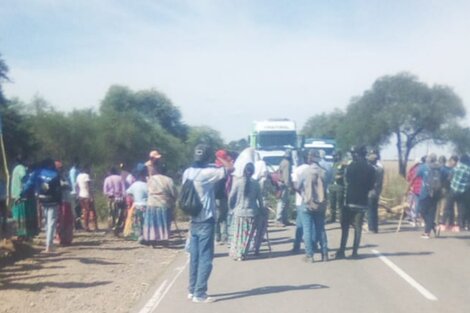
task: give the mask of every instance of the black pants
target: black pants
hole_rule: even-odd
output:
[[[459,227],[463,230],[466,225],[468,226],[469,212],[470,207],[469,203],[470,199],[470,190],[468,190],[463,193],[457,194],[454,195],[456,203],[457,203],[458,214],[458,218],[457,222]]]
[[[329,222],[336,222],[336,218],[337,214],[340,221],[341,219],[341,214],[344,204],[344,187],[340,185],[330,185],[329,188],[329,201],[330,215]]]
[[[375,196],[369,196],[368,201],[368,213],[367,215],[369,232],[370,231],[377,233],[378,231],[378,209],[379,197]]]
[[[439,199],[440,198],[436,196],[434,197],[428,196],[425,198],[420,200],[420,208],[425,224],[425,233],[428,234],[435,228],[435,223],[437,204]]]
[[[365,210],[352,209],[346,205],[343,208],[341,216],[341,230],[342,228],[340,248],[338,252],[344,253],[346,246],[349,234],[349,227],[351,223],[354,228],[353,254],[357,254],[360,244],[361,237],[362,231],[362,227],[364,218]]]
[[[443,215],[441,220],[441,224],[448,225],[453,225],[455,221],[455,209],[456,197],[455,193],[451,190],[449,190],[446,194],[445,199],[445,203]]]

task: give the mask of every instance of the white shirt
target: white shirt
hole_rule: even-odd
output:
[[[292,181],[295,187],[298,188],[298,184],[300,181],[301,176],[302,178],[303,172],[310,166],[307,164],[303,164],[295,168],[292,174]],[[297,191],[296,193],[296,197],[295,202],[296,206],[298,206],[302,205],[302,197]]]
[[[79,188],[79,197],[84,198],[90,198],[89,182],[92,181],[87,173],[80,173],[77,177],[76,179],[78,188]]]

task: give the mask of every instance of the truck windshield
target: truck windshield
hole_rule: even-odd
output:
[[[283,147],[281,148],[289,147],[294,148],[296,145],[296,135],[295,131],[281,131],[277,132],[273,131],[267,132],[259,132],[257,140],[257,149],[268,148],[276,148]]]

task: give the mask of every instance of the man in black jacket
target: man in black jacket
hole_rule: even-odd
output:
[[[364,215],[368,208],[368,192],[374,187],[375,175],[375,169],[367,162],[366,157],[367,151],[365,146],[360,146],[351,148],[353,160],[347,167],[345,171],[345,185],[346,183],[345,204],[341,217],[341,225],[342,231],[340,247],[336,255],[336,259],[341,259],[345,257],[345,250],[348,237],[349,225],[353,223],[354,229],[354,238],[352,258],[358,258],[358,250],[360,243]]]

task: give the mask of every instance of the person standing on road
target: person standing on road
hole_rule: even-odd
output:
[[[308,160],[308,155],[304,153],[303,158],[304,163],[295,168],[292,175],[292,180],[296,193],[295,197],[296,211],[296,227],[294,240],[293,245],[292,253],[296,254],[300,252],[300,248],[303,237],[303,228],[301,216],[302,204],[303,200],[302,199],[302,193],[299,188],[298,190],[299,182],[305,171],[309,167]]]
[[[420,214],[419,203],[419,194],[420,194],[423,182],[421,177],[416,176],[418,170],[421,164],[425,162],[425,157],[416,159],[413,166],[409,169],[407,174],[406,179],[409,185],[408,189],[407,194],[409,205],[409,216],[412,226],[415,227],[418,225],[418,219]]]
[[[465,229],[466,225],[466,220],[470,206],[470,163],[470,157],[466,154],[461,156],[459,163],[454,169],[450,187],[450,192],[452,197],[457,204],[458,214],[458,222],[457,227],[452,231],[458,232]]]
[[[313,262],[315,246],[319,243],[321,250],[321,257],[322,261],[328,261],[328,250],[326,233],[325,228],[326,197],[325,170],[319,164],[321,157],[319,151],[311,149],[308,153],[307,159],[308,167],[304,169],[299,180],[298,188],[301,192],[302,196],[302,203],[299,212],[303,230],[303,238],[305,246],[305,250],[306,254],[304,258],[304,262]]]
[[[85,231],[90,231],[89,224],[90,218],[94,225],[95,231],[98,230],[97,217],[96,210],[95,210],[93,193],[91,184],[90,171],[90,166],[85,166],[81,172],[77,177],[77,183],[79,200],[82,213],[83,225]]]
[[[445,189],[444,198],[444,206],[440,223],[439,227],[441,231],[452,230],[455,220],[455,211],[454,207],[456,202],[454,193],[451,188],[451,184],[453,177],[454,171],[459,161],[459,157],[456,155],[452,155],[449,159],[443,171],[443,188]]]
[[[375,173],[375,179],[374,188],[369,191],[368,198],[368,212],[367,216],[368,222],[368,228],[370,232],[374,233],[378,233],[378,209],[379,199],[382,191],[384,176],[384,171],[383,167],[378,165],[378,160],[379,156],[377,152],[373,150],[369,153],[368,158],[369,163],[374,167]]]
[[[365,146],[360,146],[351,148],[353,160],[345,169],[345,183],[346,187],[345,198],[345,205],[343,208],[341,219],[341,240],[340,247],[336,254],[336,259],[344,259],[350,224],[354,225],[354,237],[352,258],[358,258],[358,251],[360,244],[364,215],[368,208],[368,195],[370,190],[374,187],[375,177],[375,170],[366,160],[367,151]]]
[[[108,221],[109,226],[118,234],[123,226],[125,209],[124,195],[125,187],[125,183],[122,177],[123,177],[115,167],[112,167],[109,172],[109,175],[105,179],[103,185],[103,194],[107,197],[109,214]]]
[[[334,223],[336,220],[336,215],[340,220],[340,214],[341,214],[344,202],[344,171],[347,165],[342,158],[341,151],[336,151],[334,158],[334,164],[332,170],[332,182],[329,186],[328,191],[329,200],[330,216],[327,223]]]
[[[416,176],[421,178],[423,182],[419,198],[419,206],[424,220],[425,226],[424,232],[421,236],[422,239],[430,239],[430,232],[432,231],[436,232],[435,223],[437,204],[442,192],[442,170],[440,165],[438,162],[436,154],[431,153],[426,158],[426,162],[419,167]]]
[[[215,240],[220,244],[225,244],[228,240],[228,227],[229,229],[228,220],[228,214],[229,210],[228,203],[228,198],[227,185],[229,176],[226,176],[225,178],[217,182],[215,188],[216,210],[217,208],[216,221],[216,236]],[[223,165],[218,159],[224,159],[230,162],[232,162],[231,158],[228,154],[226,150],[221,149],[216,152],[216,158],[217,158],[215,163],[216,167],[223,167]]]
[[[148,198],[147,175],[148,177],[147,167],[142,166],[137,169],[136,174],[136,180],[127,190],[128,195],[132,196],[133,200],[133,214],[129,217],[131,225],[130,234],[127,235],[134,239],[139,241],[139,243],[143,243],[143,223],[144,219],[143,217],[146,210]]]
[[[26,159],[20,155],[17,158],[17,164],[14,168],[11,179],[11,196],[13,205],[12,212],[13,217],[16,223],[17,233],[18,238],[28,240],[35,236],[39,233],[38,215],[37,213],[36,202],[34,193],[29,193],[21,195],[23,190],[23,184],[26,180],[27,174]]]
[[[74,213],[75,221],[75,229],[82,229],[81,220],[82,213],[77,192],[77,177],[80,172],[80,168],[79,170],[80,164],[79,159],[75,157],[73,161],[72,166],[69,171],[68,176],[69,183],[71,188],[70,195],[71,201],[71,205]]]
[[[53,242],[55,235],[58,210],[62,200],[62,192],[60,176],[55,166],[54,160],[50,159],[45,159],[41,164],[39,168],[32,172],[25,183],[24,188],[21,194],[22,198],[31,192],[35,192],[38,200],[44,211],[46,218],[46,253],[51,252],[53,248]]]
[[[232,240],[230,246],[230,255],[234,260],[241,261],[246,258],[256,231],[257,231],[257,222],[262,214],[262,210],[264,206],[260,187],[257,181],[253,180],[252,176],[254,172],[254,167],[253,163],[249,162],[244,166],[244,173],[243,177],[235,181],[229,196],[229,203],[234,215]]]
[[[169,217],[176,202],[177,192],[172,178],[162,174],[159,170],[161,159],[156,159],[153,164],[151,173],[147,181],[148,191],[147,207],[144,213],[143,238],[144,242],[154,245],[160,243],[167,243],[170,235],[170,226],[171,220]]]
[[[292,175],[292,150],[286,150],[283,160],[281,161],[278,169],[280,176],[280,197],[278,201],[277,206],[276,220],[279,225],[286,226],[290,225],[289,220],[289,198],[290,192],[292,185],[291,175]]]
[[[208,145],[199,144],[195,147],[194,154],[194,163],[183,172],[183,183],[189,179],[194,182],[194,186],[200,198],[203,207],[200,213],[195,217],[191,217],[190,230],[191,235],[189,248],[190,256],[188,298],[197,303],[207,303],[215,301],[207,295],[208,281],[213,267],[215,222],[216,213],[214,189],[216,182],[225,178],[227,174],[227,170],[231,170],[233,165],[225,160],[219,159],[223,166],[219,168],[208,166],[211,156]]]

